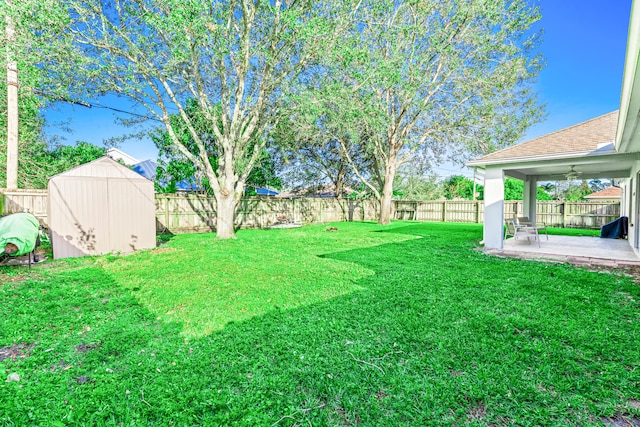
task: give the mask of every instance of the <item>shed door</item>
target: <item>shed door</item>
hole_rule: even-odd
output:
[[[55,258],[61,258],[99,254],[104,246],[108,245],[109,234],[103,224],[108,220],[108,212],[105,202],[107,198],[107,184],[103,179],[87,178],[80,179],[63,177],[50,181],[49,189],[50,205],[49,218],[52,242]]]
[[[108,190],[109,228],[114,231],[110,234],[109,248],[105,252],[113,251],[130,252],[136,250],[155,246],[155,201],[153,197],[153,190],[149,191],[149,186],[154,185],[144,180],[108,179]]]

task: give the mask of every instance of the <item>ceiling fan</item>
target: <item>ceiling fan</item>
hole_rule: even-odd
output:
[[[573,166],[570,166],[570,169],[565,175],[566,180],[575,180],[583,173],[575,170],[575,165],[571,165]]]

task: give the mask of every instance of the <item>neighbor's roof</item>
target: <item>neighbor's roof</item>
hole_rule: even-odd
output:
[[[599,149],[605,144],[615,143],[618,110],[569,127],[568,127],[484,156],[469,162],[470,165],[477,164],[489,164],[493,161],[502,161],[512,159],[525,159],[543,156],[564,155],[572,153],[585,153]]]
[[[584,197],[588,199],[605,198],[621,198],[621,188],[616,186],[612,186],[607,188],[589,195]]]
[[[146,178],[152,181],[156,181],[158,163],[152,160],[146,160],[132,166],[134,171]],[[194,181],[193,177],[192,180],[185,179],[176,183],[176,190],[180,192],[193,192],[202,190]],[[166,187],[166,180],[161,180],[157,183],[162,187]]]
[[[146,160],[133,165],[133,170],[143,176],[153,181],[155,180],[156,174],[156,170],[158,166],[158,163],[152,160]]]

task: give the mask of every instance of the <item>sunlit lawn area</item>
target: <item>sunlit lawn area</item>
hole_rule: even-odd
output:
[[[492,257],[474,249],[483,234],[480,225],[400,222],[385,227],[369,223],[342,223],[285,230],[242,230],[235,241],[219,241],[208,234],[175,236],[163,247],[137,254],[52,262],[31,271],[4,269],[0,289],[0,358],[11,356],[0,361],[0,425],[37,426],[97,425],[377,426],[468,425],[602,425],[603,419],[640,420],[640,288],[629,276],[588,271],[570,266]],[[3,382],[12,373],[18,373],[20,382]]]

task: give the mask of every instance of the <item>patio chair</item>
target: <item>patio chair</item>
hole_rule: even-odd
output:
[[[537,227],[520,224],[518,222],[518,218],[514,218],[506,221],[507,229],[505,236],[505,238],[512,235],[515,240],[518,240],[522,237],[526,237],[530,245],[531,243],[531,238],[537,241],[539,248],[540,246],[540,241],[538,232]]]
[[[528,217],[517,217],[517,224],[536,228],[536,230],[538,234],[539,235],[544,233],[546,236],[546,240],[548,240],[548,234],[547,229],[545,224],[536,224],[535,222],[531,221],[530,221]]]

